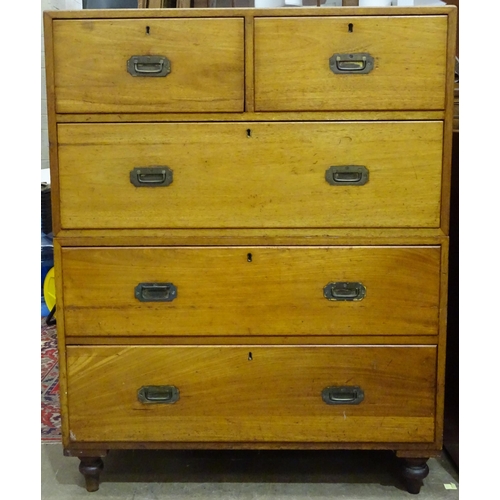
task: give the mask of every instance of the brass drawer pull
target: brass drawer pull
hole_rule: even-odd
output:
[[[326,387],[322,392],[322,398],[325,403],[329,405],[356,405],[361,403],[364,399],[364,391],[358,386],[332,386],[330,387]]]
[[[338,301],[358,301],[364,299],[366,295],[366,288],[361,282],[330,282],[324,288],[324,297],[329,300]]]
[[[368,53],[349,53],[345,54],[339,53],[335,53],[329,60],[330,68],[333,73],[338,74],[366,74],[372,71],[374,67],[374,58]]]
[[[177,296],[177,289],[175,285],[171,283],[139,283],[135,288],[135,298],[142,302],[172,302]]]
[[[364,185],[369,181],[369,171],[365,166],[351,165],[347,166],[331,166],[325,173],[325,178],[328,183],[335,186],[344,185],[355,185],[359,186]]]
[[[171,71],[171,65],[169,60],[164,56],[154,56],[134,55],[127,62],[127,70],[132,76],[149,77],[166,77]]]
[[[156,166],[147,168],[137,167],[130,171],[130,182],[137,187],[157,187],[170,185],[173,181],[173,171],[169,168],[165,166]]]
[[[138,390],[137,397],[140,402],[146,404],[172,404],[179,400],[180,396],[179,389],[172,385],[166,385],[164,386],[143,386]]]

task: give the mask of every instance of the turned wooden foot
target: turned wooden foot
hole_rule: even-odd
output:
[[[96,492],[99,488],[99,476],[103,469],[103,460],[99,457],[80,457],[80,461],[79,470],[83,475],[85,479],[86,484],[86,488],[88,492]]]
[[[407,491],[412,494],[418,494],[423,483],[423,479],[428,476],[429,470],[427,463],[428,458],[405,458],[403,461],[403,466],[402,475],[406,484]]]

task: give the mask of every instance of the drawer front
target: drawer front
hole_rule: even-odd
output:
[[[156,112],[242,112],[244,105],[244,40],[243,19],[146,19],[124,20],[54,20],[54,54],[56,109],[58,113]],[[163,56],[164,60],[130,59],[134,56]],[[167,76],[157,76],[168,70]]]
[[[207,335],[211,336],[296,335],[437,335],[438,329],[440,267],[440,247],[181,247],[133,248],[62,248],[62,262],[65,336],[158,336]]]
[[[61,224],[63,228],[216,228],[393,227],[440,227],[440,213],[443,137],[442,121],[428,122],[264,123],[76,124],[59,124],[59,171]],[[366,174],[365,182],[344,182],[351,174],[342,169],[360,167]],[[156,177],[147,173],[152,166],[160,169]],[[170,183],[164,183],[168,172]]]
[[[266,442],[432,442],[434,438],[435,410],[436,350],[435,346],[415,347],[305,347],[218,346],[202,347],[93,347],[68,347],[67,365],[70,437],[74,441],[84,441]]]
[[[445,84],[447,33],[447,16],[406,16],[396,17],[373,16],[369,17],[275,18],[255,19],[255,106],[258,111],[343,110],[439,110],[445,107]],[[351,61],[364,56],[369,59],[353,64],[357,70],[351,73],[345,70]],[[332,71],[329,60],[333,57],[332,66],[338,73]],[[369,57],[373,58],[372,66],[362,66],[370,63]]]

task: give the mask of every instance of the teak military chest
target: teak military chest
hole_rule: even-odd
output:
[[[390,449],[402,458],[409,492],[417,493],[428,471],[426,460],[442,447],[454,53],[456,16],[454,8],[340,8],[124,10],[44,13],[57,285],[57,308],[63,441],[65,454],[79,457],[89,492],[97,490],[102,459],[110,448]]]

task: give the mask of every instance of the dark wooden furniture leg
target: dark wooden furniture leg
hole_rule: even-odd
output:
[[[408,492],[412,494],[418,494],[423,483],[423,479],[428,476],[429,470],[427,463],[428,458],[403,458],[403,466],[402,475],[405,481]]]
[[[85,478],[87,492],[96,492],[99,488],[99,476],[103,469],[103,460],[99,457],[80,457],[80,461],[79,470]]]

